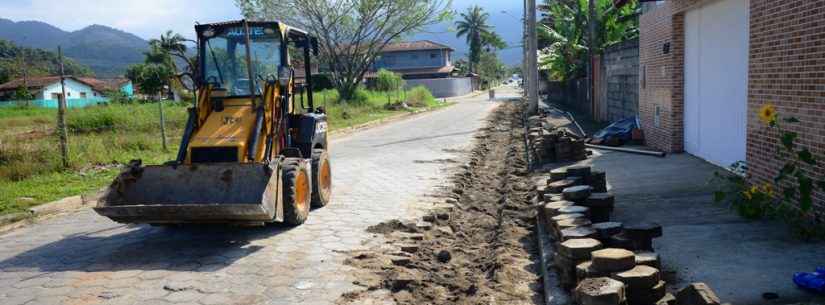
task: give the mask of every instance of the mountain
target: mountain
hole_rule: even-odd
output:
[[[43,49],[53,51],[62,46],[65,55],[81,64],[89,66],[98,77],[110,77],[122,75],[128,65],[141,62],[144,58],[143,54],[148,48],[148,42],[137,36],[120,30],[100,25],[92,25],[77,31],[67,32],[46,23],[35,21],[21,21],[17,22],[0,18],[0,39],[8,40],[19,46]]]
[[[0,84],[4,83],[13,79],[24,76],[33,77],[55,75],[59,73],[58,56],[56,53],[41,49],[23,47],[19,47],[8,41],[0,39]],[[88,76],[92,75],[91,69],[84,65],[76,63],[73,59],[64,59],[64,70],[66,74],[77,76]]]

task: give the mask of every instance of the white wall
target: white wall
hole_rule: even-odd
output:
[[[85,93],[87,99],[96,98],[102,98],[101,94],[95,92],[90,86],[68,78],[65,80],[67,99],[78,99],[83,98],[81,93]],[[63,91],[59,81],[44,88],[42,92],[38,94],[37,99],[52,100],[52,93],[59,94]]]
[[[426,86],[436,98],[442,98],[460,96],[472,93],[472,78],[439,78],[437,79],[416,79],[406,80],[406,88],[410,89],[417,86]]]

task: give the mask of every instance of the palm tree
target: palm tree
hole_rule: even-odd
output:
[[[477,6],[469,7],[466,13],[461,13],[462,20],[456,21],[455,25],[457,29],[457,37],[465,36],[470,48],[469,61],[470,71],[475,72],[474,66],[479,63],[481,56],[485,36],[489,37],[492,31],[491,27],[488,23],[489,14],[485,12],[481,7]]]

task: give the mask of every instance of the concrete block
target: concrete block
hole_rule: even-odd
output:
[[[588,226],[583,227],[578,227],[561,230],[559,234],[561,241],[565,241],[570,239],[579,238],[594,238],[596,234],[595,230]]]
[[[720,305],[721,302],[717,295],[711,290],[709,286],[704,283],[693,283],[678,291],[676,295],[676,305]]]
[[[585,202],[592,192],[593,187],[582,185],[577,186],[573,186],[563,189],[562,192],[564,199],[571,201],[578,202]]]
[[[623,224],[619,222],[601,222],[593,224],[593,228],[597,231],[598,239],[602,240],[604,241],[617,234],[621,233],[623,226]]]
[[[657,301],[654,305],[676,305],[676,298],[673,294],[669,293],[665,293],[665,296]]]
[[[611,236],[607,241],[602,241],[610,247],[615,248],[624,249],[633,251],[637,250],[633,241],[629,239],[622,233]]]
[[[550,172],[550,178],[548,182],[550,183],[566,179],[567,177],[567,170],[565,169],[555,169]]]
[[[586,215],[577,213],[571,213],[567,214],[560,214],[551,218],[550,221],[555,222],[567,219],[576,218],[586,218]]]
[[[576,269],[577,281],[580,282],[588,278],[609,277],[610,273],[606,272],[601,272],[592,267],[592,261],[587,261],[577,264]]]
[[[591,175],[591,168],[590,166],[582,165],[574,165],[576,166],[571,166],[567,168],[567,174],[568,176],[579,177],[585,178],[585,179]]]
[[[662,228],[660,224],[647,222],[649,223],[645,223],[625,224],[624,230],[625,234],[632,239],[637,237],[652,238],[662,237]]]
[[[592,278],[581,281],[575,289],[575,298],[578,304],[583,305],[618,305],[625,304],[626,300],[625,289],[624,284],[618,281],[604,277]]]
[[[565,201],[556,201],[558,202],[553,202],[545,204],[543,209],[546,217],[549,219],[560,214],[559,209],[566,207],[573,206],[574,204],[573,202]]]
[[[580,214],[589,215],[589,213],[590,209],[586,207],[574,205],[563,207],[557,210],[558,214]]]
[[[592,171],[590,176],[586,178],[585,184],[586,184],[594,188],[594,192],[607,192],[607,184],[606,175],[604,171],[597,171]]]
[[[585,217],[580,217],[576,218],[572,218],[560,220],[553,223],[553,227],[556,231],[560,232],[567,229],[579,227],[584,227],[589,226],[592,224],[590,220]]]
[[[635,256],[636,265],[644,265],[660,269],[661,265],[660,258],[658,254],[654,252],[637,252]]]
[[[626,288],[627,299],[629,304],[647,305],[651,305],[656,304],[661,300],[667,295],[666,284],[664,281],[660,281],[651,288],[640,289],[627,287]]]
[[[609,248],[596,251],[593,251],[591,259],[593,263],[593,267],[602,272],[620,272],[632,269],[635,267],[635,255],[633,252],[623,249]]]
[[[615,196],[611,193],[599,193],[593,192],[582,204],[582,205],[593,208],[600,208],[598,207],[613,209],[615,205]]]
[[[543,195],[543,201],[546,202],[564,201],[564,199],[562,195],[552,193],[548,193]]]
[[[574,179],[570,178],[566,178],[568,179],[561,180],[548,184],[546,189],[548,192],[555,193],[562,193],[563,190],[570,187],[577,185],[581,179],[579,178]]]
[[[602,248],[602,243],[595,239],[587,238],[582,238],[580,239],[571,239],[563,242],[559,245],[558,249],[559,253],[563,255],[574,259],[575,260],[589,260],[591,256],[591,252],[598,250]]]
[[[649,266],[639,265],[629,270],[616,273],[611,277],[622,282],[623,282],[628,289],[633,290],[642,291],[646,289],[649,289],[658,284],[661,280],[660,274],[658,269]],[[654,299],[654,301],[660,299],[661,297]],[[635,258],[634,263],[635,265]]]

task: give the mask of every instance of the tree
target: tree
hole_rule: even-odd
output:
[[[174,73],[168,66],[162,64],[152,63],[144,63],[128,66],[126,73],[126,77],[136,84],[142,93],[159,98],[162,94],[162,90]]]
[[[481,58],[482,49],[485,41],[485,36],[489,42],[492,34],[491,28],[488,24],[489,14],[485,12],[481,7],[477,6],[469,7],[466,13],[461,13],[461,20],[454,22],[457,29],[456,37],[466,37],[466,40],[470,47],[469,60],[469,68],[470,72],[475,72],[475,65],[478,64]]]
[[[589,44],[587,32],[587,27],[590,20],[588,4],[588,0],[555,1],[545,0],[545,4],[549,9],[544,23],[538,26],[538,41],[542,46],[539,64],[540,68],[547,71],[551,79],[561,81],[582,77],[585,73]],[[617,9],[611,0],[595,0],[596,31],[594,39],[594,54],[602,53],[606,47],[625,40],[638,37],[638,20],[636,16],[638,9],[638,1],[634,1],[630,4]]]
[[[492,86],[506,77],[507,73],[507,67],[498,57],[495,53],[489,52],[483,52],[478,66],[478,70],[479,78],[488,86]]]
[[[301,28],[318,37],[320,53],[320,61],[331,70],[334,83],[343,100],[350,100],[386,44],[448,19],[451,15],[451,0],[249,0],[236,0],[236,3],[248,20],[281,20],[293,26]]]
[[[195,43],[194,41],[186,39],[181,35],[170,30],[156,39],[149,40],[150,52],[146,54],[147,58],[146,61],[165,65],[174,73],[167,82],[175,94],[177,99],[183,89],[192,90],[193,88],[188,85],[194,83],[194,77],[197,73],[197,58],[189,57],[187,53],[188,50],[187,43]],[[185,69],[180,69],[178,62],[183,63]],[[184,81],[186,76],[190,77],[190,82]]]
[[[390,92],[396,92],[404,86],[405,82],[401,75],[385,69],[380,69],[377,74],[376,85],[376,89],[385,92],[387,95],[388,103],[391,97]]]

